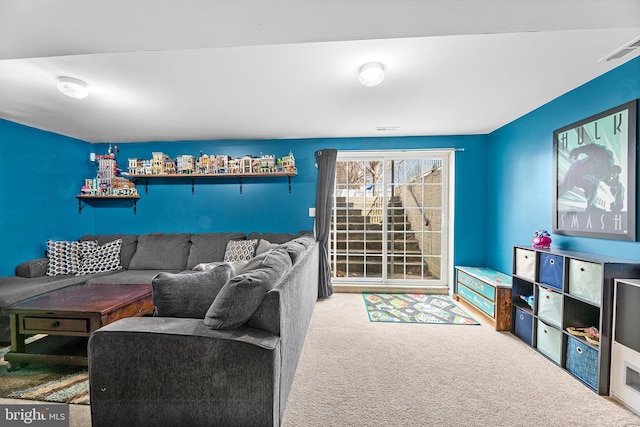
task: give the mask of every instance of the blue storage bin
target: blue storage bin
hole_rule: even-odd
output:
[[[563,257],[546,253],[540,253],[539,270],[539,282],[555,289],[562,291],[563,287]]]
[[[569,372],[595,390],[597,389],[598,381],[598,351],[573,337],[569,336],[567,341],[566,368]]]
[[[533,316],[520,308],[515,308],[515,319],[513,319],[514,327],[514,334],[527,343],[527,344],[532,345],[533,331]]]

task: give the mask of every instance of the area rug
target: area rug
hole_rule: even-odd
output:
[[[64,403],[83,404],[89,404],[89,393],[88,372],[85,367],[62,366],[52,365],[27,365],[14,371],[8,372],[9,364],[3,359],[8,349],[7,347],[0,347],[0,397]]]
[[[371,322],[421,323],[434,324],[479,325],[479,323],[458,306],[446,295],[405,294],[384,293],[362,293],[369,318]]]

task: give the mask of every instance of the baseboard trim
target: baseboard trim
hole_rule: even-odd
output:
[[[348,284],[333,284],[333,290],[337,293],[359,293],[366,292],[389,293],[405,293],[428,294],[449,294],[449,290],[447,286],[442,285],[424,286],[398,286],[363,284],[356,285]]]

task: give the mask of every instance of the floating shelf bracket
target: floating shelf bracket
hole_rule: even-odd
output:
[[[133,210],[134,215],[137,214],[137,202],[140,197],[111,197],[107,196],[103,197],[88,197],[76,196],[78,199],[78,214],[80,215],[85,207],[90,204],[86,200],[114,200],[118,199],[123,200],[129,200],[130,203]]]

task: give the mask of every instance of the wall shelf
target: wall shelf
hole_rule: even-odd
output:
[[[291,193],[291,177],[297,176],[297,172],[275,172],[271,173],[229,173],[207,174],[163,174],[141,175],[125,175],[129,178],[135,181],[139,180],[144,182],[145,194],[148,194],[148,185],[149,179],[188,179],[191,183],[191,191],[193,195],[195,191],[195,180],[198,179],[209,178],[220,179],[237,178],[239,183],[240,194],[242,194],[243,186],[243,178],[261,178],[282,177],[286,177],[288,182],[288,192]]]
[[[111,195],[99,196],[83,195],[74,196],[78,199],[78,213],[81,214],[83,208],[89,204],[88,201],[97,201],[102,200],[102,201],[125,200],[129,200],[133,209],[134,214],[138,213],[137,212],[137,200],[141,197],[137,196],[121,196]]]

